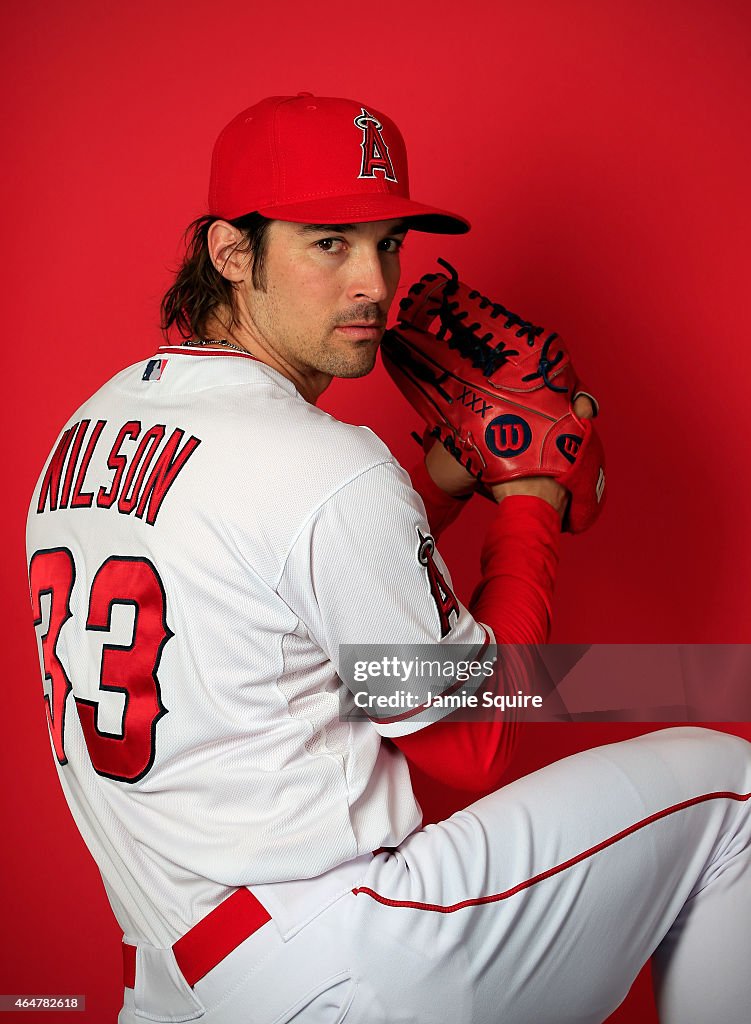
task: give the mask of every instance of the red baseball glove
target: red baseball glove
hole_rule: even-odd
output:
[[[438,440],[478,481],[478,489],[489,495],[488,485],[530,476],[553,476],[571,495],[563,526],[571,532],[582,532],[594,522],[602,508],[605,486],[604,453],[593,423],[574,414],[573,403],[582,390],[568,355],[557,341],[558,336],[528,322],[459,281],[456,271],[444,260],[437,261],[450,273],[425,274],[401,302],[398,326],[385,332],[381,349],[386,370],[426,423],[425,444]]]

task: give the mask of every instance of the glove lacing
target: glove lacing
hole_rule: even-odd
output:
[[[480,322],[466,323],[470,312],[466,309],[459,311],[460,301],[451,299],[459,289],[459,279],[455,267],[439,257],[437,262],[448,271],[450,277],[439,296],[432,297],[427,301],[436,303],[434,310],[426,306],[426,314],[431,317],[438,316],[442,322],[436,336],[440,340],[446,340],[449,347],[456,350],[488,379],[513,356],[519,356],[519,350],[510,348],[502,338],[493,346],[494,333],[488,332],[481,336],[477,333],[481,328]],[[503,329],[514,330],[515,338],[525,338],[529,347],[533,347],[545,329],[526,320],[473,289],[469,294],[469,300],[477,301],[480,309],[489,311],[490,319],[504,318]],[[550,378],[550,373],[563,358],[563,352],[559,350],[553,358],[549,357],[551,345],[559,335],[553,331],[542,344],[537,370],[520,378],[526,383],[540,378],[548,389],[565,394],[569,388],[556,385]],[[437,279],[440,274],[427,274],[410,290],[414,295],[422,292],[427,284]],[[406,309],[414,302],[411,298],[405,298],[399,308]]]

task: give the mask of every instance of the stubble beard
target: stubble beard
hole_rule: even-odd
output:
[[[325,342],[321,347],[321,359],[327,364],[319,369],[333,377],[353,379],[365,376],[373,370],[385,326],[386,314],[376,303],[362,302],[339,314],[335,317],[328,337],[333,341],[330,348]],[[381,335],[377,342],[367,341],[351,341],[337,336],[335,327],[349,325],[353,322],[365,322],[381,329]],[[337,350],[338,345],[345,346],[345,351]]]
[[[254,318],[254,324],[262,336],[272,342],[263,347],[276,352],[300,370],[311,369],[333,378],[354,379],[365,376],[373,370],[385,326],[386,312],[376,304],[367,302],[357,304],[333,317],[316,340],[300,333],[275,335],[274,325],[279,322],[271,293],[266,293],[264,302]],[[352,341],[336,331],[337,326],[350,325],[354,322],[365,322],[381,329],[381,334],[377,341],[366,340]]]
[[[316,368],[332,377],[347,379],[356,379],[367,375],[373,370],[380,344],[380,340],[376,343],[367,341],[359,342],[342,342],[349,347],[349,351],[338,351],[333,348],[322,347]]]

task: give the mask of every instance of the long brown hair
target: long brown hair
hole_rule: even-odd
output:
[[[207,237],[210,226],[219,218],[205,214],[192,222],[185,231],[186,249],[184,259],[176,274],[175,281],[165,294],[161,302],[161,329],[166,335],[174,326],[183,338],[205,338],[209,319],[221,310],[221,323],[229,330],[235,323],[234,284],[222,276],[211,261]],[[252,283],[258,289],[265,289],[264,264],[266,233],[270,221],[256,212],[228,222],[243,232],[244,238],[234,250],[252,255]]]

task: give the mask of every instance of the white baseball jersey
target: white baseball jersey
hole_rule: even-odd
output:
[[[228,887],[311,877],[377,848],[396,845],[421,824],[404,757],[380,734],[404,734],[425,724],[412,719],[390,726],[340,720],[339,645],[350,643],[467,643],[479,650],[488,636],[461,604],[452,610],[447,636],[418,549],[428,530],[422,503],[382,442],[369,429],[343,424],[304,401],[290,381],[245,353],[174,345],[118,374],[77,411],[65,427],[34,491],[28,522],[30,579],[52,743],[62,785],[76,821],[102,873],[122,929],[157,945],[170,944],[215,905]]]
[[[28,526],[31,589],[54,755],[70,807],[103,875],[113,908],[126,934],[125,998],[119,1024],[202,1019],[207,1024],[336,1024],[558,1023],[563,1019],[595,1024],[611,1013],[652,951],[662,1020],[668,1024],[743,1023],[748,1016],[751,900],[751,748],[740,739],[696,730],[672,730],[577,755],[497,791],[441,823],[422,829],[404,758],[380,736],[405,734],[424,725],[422,717],[356,722],[340,717],[342,645],[461,644],[480,650],[488,636],[454,597],[446,569],[429,543],[423,505],[383,444],[368,430],[340,423],[304,401],[287,379],[243,353],[166,346],[154,358],[121,372],[80,409],[63,430],[33,495]],[[264,913],[239,935],[232,917],[237,898]]]

